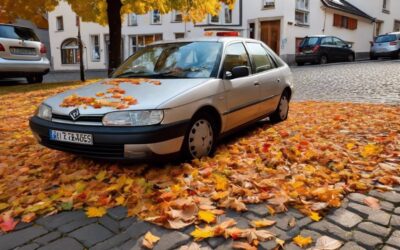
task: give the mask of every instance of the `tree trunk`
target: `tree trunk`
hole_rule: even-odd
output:
[[[108,72],[109,74],[117,68],[121,63],[121,27],[122,29],[121,11],[122,5],[121,0],[107,0],[107,13],[109,28],[109,39],[110,37],[109,55]]]

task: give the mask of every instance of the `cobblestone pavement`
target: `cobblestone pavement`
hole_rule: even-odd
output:
[[[249,211],[241,214],[231,211],[220,217],[220,222],[232,217],[237,221],[240,228],[247,228],[251,220],[259,218],[268,218],[277,221],[276,225],[266,229],[273,232],[281,239],[286,240],[286,249],[301,249],[292,243],[292,238],[300,234],[304,236],[311,236],[314,241],[321,235],[326,235],[342,241],[344,250],[379,249],[387,250],[400,249],[400,186],[393,191],[381,193],[376,191],[371,191],[368,195],[373,196],[381,200],[382,210],[375,211],[363,204],[364,195],[356,193],[349,195],[345,200],[342,207],[331,211],[322,221],[316,222],[292,209],[284,214],[269,217],[265,205],[248,205]],[[0,235],[0,250],[11,249],[45,249],[49,250],[56,249],[74,250],[79,249],[141,249],[142,237],[148,231],[162,238],[153,249],[159,250],[176,249],[192,241],[190,233],[195,227],[191,226],[181,231],[168,230],[136,219],[126,217],[126,209],[122,207],[110,209],[107,215],[98,219],[88,219],[83,211],[64,212],[59,214],[41,219],[29,224],[20,223],[15,231],[7,234]],[[361,62],[349,64],[297,67],[293,69],[296,86],[295,100],[324,100],[400,104],[400,61],[386,61],[382,62]],[[201,245],[207,249],[230,249],[232,241],[220,237],[202,241]],[[259,249],[273,249],[276,245],[275,241],[260,243]],[[294,227],[288,226],[293,217],[297,220]]]
[[[367,195],[357,193],[350,194],[345,200],[342,207],[332,211],[321,221],[315,222],[293,209],[284,214],[269,216],[265,205],[249,205],[246,213],[238,213],[228,210],[226,214],[218,219],[222,222],[228,218],[236,219],[238,228],[248,228],[251,220],[262,218],[267,218],[278,222],[273,226],[267,229],[275,234],[287,244],[285,249],[290,250],[301,249],[292,242],[292,238],[300,234],[307,237],[312,237],[314,242],[322,235],[327,235],[343,242],[342,250],[381,249],[385,250],[400,249],[400,186],[392,191],[385,192],[371,191],[368,195],[378,198],[381,202],[381,210],[373,210],[362,202]],[[149,231],[161,238],[154,249],[159,250],[177,249],[193,240],[189,234],[195,228],[191,226],[181,231],[168,230],[136,219],[126,217],[126,208],[118,207],[109,210],[105,217],[98,219],[88,219],[82,211],[64,212],[50,217],[38,219],[34,224],[19,224],[16,231],[0,236],[0,249],[19,249],[30,250],[37,249],[44,250],[63,249],[67,250],[84,249],[98,250],[115,249],[141,249],[143,235]],[[231,249],[232,240],[226,240],[221,237],[209,239],[201,242],[201,246],[205,249]],[[273,240],[259,244],[259,249],[273,249],[277,243]],[[289,225],[294,218],[296,222],[294,228]]]
[[[400,60],[388,61],[365,61],[361,62],[315,66],[293,67],[292,70],[294,75],[295,87],[296,92],[293,100],[323,100],[334,101],[357,102],[400,104]]]

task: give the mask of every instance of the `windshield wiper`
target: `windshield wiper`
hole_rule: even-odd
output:
[[[152,75],[144,75],[142,74],[147,72],[125,72],[123,73],[118,75],[112,78],[130,78],[139,77],[146,78]]]

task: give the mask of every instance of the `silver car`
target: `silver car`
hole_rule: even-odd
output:
[[[394,59],[400,59],[400,32],[393,32],[395,33],[391,33],[383,35],[377,36],[372,44],[370,52],[370,57],[372,60],[376,60],[380,57],[390,57]]]
[[[41,144],[51,148],[96,158],[133,159],[142,159],[180,154],[188,158],[197,158],[212,154],[218,139],[244,126],[269,116],[272,121],[277,122],[287,119],[290,101],[293,91],[292,75],[288,66],[262,42],[250,39],[234,37],[209,38],[155,43],[141,50],[129,58],[116,70],[111,78],[54,96],[44,101],[30,120],[30,126],[35,136]]]
[[[12,78],[13,77],[26,77],[29,83],[39,83],[43,81],[43,76],[49,72],[50,67],[50,63],[46,56],[46,46],[41,42],[32,29],[13,25],[4,24],[0,24],[0,77]]]

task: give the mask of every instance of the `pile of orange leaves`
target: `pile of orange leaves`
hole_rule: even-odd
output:
[[[236,231],[232,221],[224,222],[218,219],[227,210],[246,211],[248,204],[265,204],[265,208],[270,214],[283,213],[293,206],[316,221],[322,218],[330,208],[339,207],[344,196],[351,192],[366,192],[370,189],[389,190],[400,182],[400,106],[358,104],[313,102],[292,103],[289,121],[278,124],[260,124],[220,144],[215,156],[177,165],[155,166],[97,162],[70,154],[54,151],[41,146],[35,140],[28,127],[28,119],[41,101],[47,97],[66,90],[66,86],[54,89],[1,96],[0,128],[0,229],[10,232],[18,221],[29,222],[40,216],[50,215],[64,210],[86,209],[88,216],[98,217],[104,215],[109,208],[121,205],[127,207],[129,215],[169,228],[179,229],[193,224],[197,226],[191,235],[197,240],[221,235],[235,239],[246,238],[251,239],[248,244],[254,245],[273,236],[258,226],[268,224],[268,221],[254,221],[251,229]]]
[[[136,105],[138,102],[136,98],[129,96],[123,95],[127,92],[122,88],[120,86],[121,83],[127,83],[135,85],[139,85],[142,83],[147,83],[156,85],[160,85],[162,83],[159,81],[148,79],[128,79],[120,78],[118,79],[109,79],[104,81],[103,84],[109,85],[113,85],[114,87],[107,89],[106,93],[102,92],[96,93],[96,97],[83,97],[76,94],[72,94],[64,99],[60,106],[63,107],[80,107],[87,108],[88,106],[97,109],[104,107],[111,107],[117,109],[125,109],[132,105]]]

